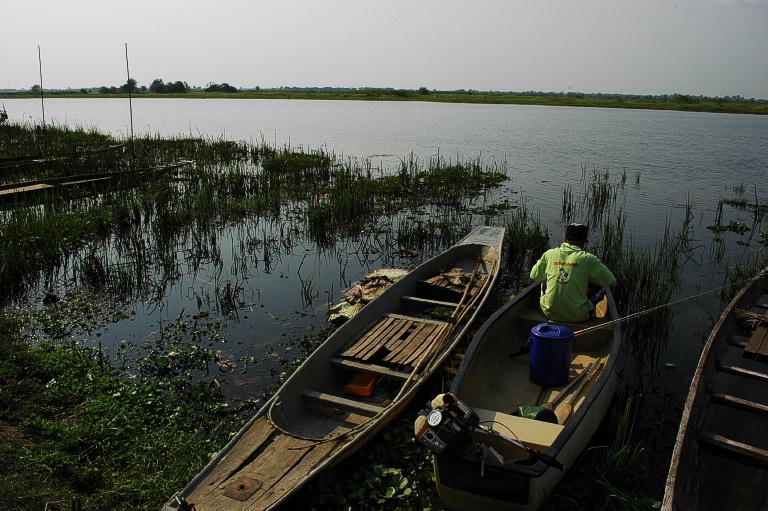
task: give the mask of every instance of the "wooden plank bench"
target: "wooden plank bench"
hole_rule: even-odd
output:
[[[764,416],[768,416],[768,406],[762,404],[721,393],[711,393],[711,399],[715,402],[728,406]]]
[[[402,296],[402,300],[403,300],[423,305],[440,306],[450,308],[455,308],[458,304],[458,302],[454,302],[437,300],[429,299],[416,296]]]
[[[376,375],[403,381],[408,379],[410,372],[404,372],[384,366],[350,359],[346,359],[339,357],[334,357],[330,359],[331,365],[359,373],[363,373]]]
[[[719,435],[707,432],[698,432],[699,440],[704,443],[724,449],[728,451],[751,457],[764,463],[768,462],[768,451],[760,448],[739,442],[733,440]]]
[[[759,380],[764,382],[768,382],[768,373],[746,369],[728,364],[718,363],[717,370],[740,377],[749,378]]]
[[[304,390],[302,393],[302,398],[307,401],[312,403],[321,405],[330,408],[337,409],[372,417],[384,410],[383,407],[363,402],[357,401],[326,393],[319,392],[311,390]]]

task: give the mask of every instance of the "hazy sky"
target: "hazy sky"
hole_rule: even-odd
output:
[[[209,82],[226,82],[237,87],[319,86],[497,90],[502,91],[567,91],[646,94],[674,93],[768,99],[768,0],[406,0],[121,0],[2,0],[0,59],[0,88],[27,88],[39,82],[38,45],[42,56],[43,87],[50,88],[117,86],[126,82],[125,46],[127,42],[131,75],[143,86],[158,78],[201,86]]]

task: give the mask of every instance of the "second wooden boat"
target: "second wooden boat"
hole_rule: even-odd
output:
[[[492,509],[509,510],[536,510],[547,500],[567,469],[576,461],[601,422],[615,393],[617,377],[614,369],[620,346],[620,335],[615,304],[609,291],[601,305],[608,307],[605,315],[582,323],[550,325],[541,312],[539,305],[539,283],[530,286],[486,321],[469,346],[449,393],[461,406],[445,405],[437,398],[425,420],[417,419],[416,436],[433,450],[438,494],[453,511]],[[523,348],[529,339],[550,329],[567,340],[561,332],[572,332],[569,349],[561,341],[557,352],[537,360]],[[540,364],[566,356],[560,381],[541,371]],[[443,421],[434,410],[446,414]]]
[[[672,457],[662,508],[666,511],[688,511],[726,509],[735,511],[768,509],[768,366],[768,267],[750,281],[731,301],[714,327],[705,345],[690,387]]]
[[[178,494],[166,505],[165,510],[225,511],[273,509],[323,469],[352,454],[400,414],[412,399],[422,383],[430,377],[465,334],[487,299],[498,278],[504,231],[502,227],[478,227],[453,247],[422,264],[393,284],[333,333],[300,367],[231,442]]]

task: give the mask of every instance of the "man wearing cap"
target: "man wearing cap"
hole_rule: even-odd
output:
[[[596,256],[584,250],[588,235],[588,226],[581,224],[571,224],[566,227],[564,243],[559,247],[547,250],[532,268],[530,275],[534,281],[543,281],[540,302],[542,311],[548,319],[560,322],[580,322],[589,319],[594,313],[594,302],[587,296],[591,282],[601,288],[614,286],[616,282],[614,275]]]

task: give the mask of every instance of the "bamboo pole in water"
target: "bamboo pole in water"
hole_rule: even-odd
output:
[[[127,82],[126,84],[128,92],[129,102],[130,124],[131,128],[131,148],[132,166],[135,167],[134,137],[133,115],[132,110],[132,95],[131,91],[132,87],[129,67],[128,50],[127,43],[125,43],[125,56],[126,60]]]
[[[45,127],[45,122],[44,99],[43,76],[42,71],[41,50],[38,44],[38,57],[39,65],[40,87],[41,97],[42,113],[42,117],[43,127]]]

